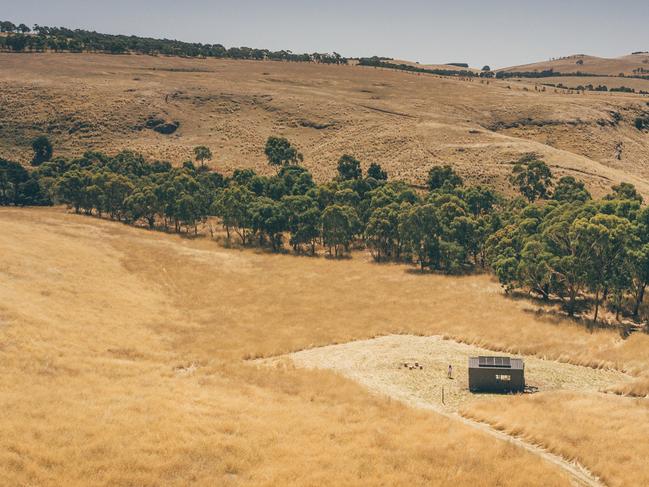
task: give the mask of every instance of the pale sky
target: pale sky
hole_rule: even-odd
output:
[[[649,51],[649,0],[550,0],[533,2],[505,0],[406,0],[398,1],[376,0],[242,0],[238,1],[200,0],[0,0],[0,19],[20,23],[81,28],[116,34],[131,34],[206,43],[221,43],[227,47],[244,46],[275,50],[289,49],[295,52],[336,52],[349,57],[379,55],[428,63],[466,62],[475,68],[488,64],[493,68],[528,63],[576,53],[613,57],[641,50]]]

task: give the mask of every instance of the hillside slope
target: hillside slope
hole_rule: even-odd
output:
[[[72,155],[91,149],[113,152],[128,148],[178,163],[190,157],[193,146],[208,144],[216,156],[211,165],[227,173],[237,167],[251,167],[269,173],[263,154],[265,139],[273,133],[289,137],[305,155],[305,163],[320,180],[334,175],[337,158],[348,152],[367,164],[378,161],[393,176],[421,183],[432,164],[451,163],[471,182],[491,182],[506,190],[510,164],[523,154],[534,151],[546,159],[558,175],[571,174],[585,179],[596,195],[623,179],[635,183],[645,194],[649,194],[649,136],[633,127],[634,118],[649,114],[645,99],[637,95],[601,93],[571,94],[564,90],[542,89],[539,84],[502,81],[466,80],[355,66],[332,66],[296,63],[185,59],[133,55],[121,56],[78,54],[0,54],[0,157],[29,161],[29,140],[42,132],[53,138],[57,154]],[[146,127],[148,120],[180,121],[178,131],[164,136]]]
[[[290,368],[263,369],[244,362],[247,357],[275,355],[309,346],[347,340],[411,326],[425,333],[434,304],[419,309],[417,297],[376,308],[375,296],[432,286],[450,297],[458,291],[445,288],[446,278],[421,279],[396,267],[377,267],[361,260],[336,262],[221,249],[212,242],[188,240],[52,210],[0,208],[0,278],[13,283],[0,289],[0,407],[9,413],[0,415],[0,476],[3,485],[73,486],[380,486],[447,485],[470,486],[571,486],[564,472],[527,452],[434,414],[420,412],[368,392],[333,373],[301,371]],[[489,293],[491,303],[504,302],[496,293]],[[478,454],[465,456],[467,447]]]
[[[224,248],[208,238],[188,239],[65,212],[59,208],[36,209],[0,208],[0,283],[0,317],[0,409],[11,413],[0,415],[0,476],[4,485],[73,486],[301,485],[362,486],[387,485],[556,486],[573,485],[558,468],[525,451],[437,414],[418,411],[370,392],[337,374],[297,369],[291,366],[257,367],[245,359],[276,356],[304,349],[391,334],[441,335],[499,350],[603,367],[616,367],[636,373],[647,369],[649,336],[638,333],[623,341],[615,331],[592,332],[563,318],[535,312],[527,301],[505,298],[498,284],[485,275],[456,277],[408,272],[405,266],[372,264],[366,254],[339,261]],[[645,399],[617,398],[615,415],[603,394],[579,393],[569,405],[558,399],[564,414],[546,416],[543,406],[516,416],[527,428],[550,420],[552,426],[534,434],[534,443],[550,446],[561,441],[563,455],[612,480],[608,485],[642,485],[649,475],[646,461],[647,407]],[[471,410],[489,421],[510,409],[503,406],[490,414],[480,406],[489,398],[476,396]],[[533,405],[558,398],[558,392],[547,391],[520,399]],[[578,417],[581,430],[565,438]],[[497,427],[509,429],[509,418]]]
[[[639,53],[613,58],[607,58],[578,54],[548,61],[533,63],[505,68],[499,71],[512,71],[516,72],[533,71],[542,71],[551,69],[556,72],[567,73],[574,73],[578,72],[595,74],[607,76],[617,76],[621,73],[628,75],[643,74],[633,70],[646,70],[645,74],[649,75],[649,53]]]

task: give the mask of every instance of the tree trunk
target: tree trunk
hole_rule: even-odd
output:
[[[576,292],[575,290],[571,288],[569,292],[568,313],[569,316],[572,317],[574,316],[574,312],[576,296]]]
[[[546,283],[546,284],[542,286],[542,291],[543,301],[547,302],[548,300],[549,302],[549,284]]]
[[[633,317],[637,319],[639,312],[639,308],[643,301],[646,285],[646,283],[642,283],[640,287],[639,291],[637,294],[636,300],[634,304],[633,313]]]
[[[600,301],[599,294],[599,290],[597,290],[595,294],[595,309],[593,321],[596,322],[598,317],[599,305]]]

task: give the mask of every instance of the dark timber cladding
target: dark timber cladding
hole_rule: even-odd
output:
[[[469,390],[474,391],[497,392],[506,392],[523,391],[525,387],[524,370],[524,364],[522,359],[506,357],[482,356],[469,358]]]

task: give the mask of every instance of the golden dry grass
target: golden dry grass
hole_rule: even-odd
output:
[[[269,354],[394,328],[386,313],[377,324],[371,293],[337,299],[374,275],[372,266],[362,261],[341,263],[223,250],[208,242],[186,240],[50,210],[1,210],[0,215],[0,385],[1,431],[0,476],[4,485],[20,486],[101,485],[137,486],[234,485],[569,485],[564,474],[529,454],[435,415],[416,412],[398,403],[372,396],[359,387],[330,373],[272,370],[261,371],[240,361],[246,354]],[[377,286],[397,290],[401,280],[416,282],[400,268],[385,268]],[[481,454],[466,456],[466,447]]]
[[[643,53],[644,54],[627,55],[615,58],[607,58],[585,55],[575,55],[550,61],[544,61],[523,65],[515,66],[504,69],[504,71],[540,71],[552,69],[556,72],[567,73],[579,72],[596,74],[608,76],[617,76],[621,73],[628,75],[634,75],[633,70],[639,68],[649,69],[649,54]],[[584,62],[582,64],[577,64],[578,59]]]
[[[470,81],[355,66],[328,66],[312,64],[77,54],[0,54],[0,157],[29,161],[31,137],[46,132],[53,140],[57,154],[76,155],[91,148],[111,153],[128,148],[178,163],[190,156],[194,145],[209,145],[216,156],[211,166],[227,173],[238,167],[251,167],[269,173],[262,150],[268,135],[286,135],[305,154],[305,163],[320,181],[334,176],[337,159],[346,152],[360,159],[365,167],[374,161],[383,165],[393,177],[422,183],[431,165],[452,163],[469,182],[489,183],[506,190],[510,164],[525,153],[534,152],[545,158],[558,176],[569,174],[586,180],[591,190],[600,195],[621,180],[630,180],[649,196],[649,168],[642,162],[649,157],[649,141],[632,125],[636,117],[647,109],[644,98],[635,95],[592,93],[583,95],[535,91],[533,84],[507,81]],[[180,129],[169,137],[141,128],[149,116],[181,121]],[[610,126],[614,111],[623,117],[618,126]],[[622,161],[616,159],[616,145],[623,143]]]
[[[504,299],[497,285],[485,276],[458,278],[415,274],[402,265],[373,265],[364,254],[342,262],[224,249],[206,239],[189,240],[65,213],[58,209],[0,209],[0,409],[1,448],[0,473],[8,485],[461,485],[568,485],[564,474],[530,454],[434,414],[418,412],[369,392],[332,373],[300,370],[260,370],[241,359],[277,355],[310,347],[398,332],[432,335],[440,333],[495,348],[633,370],[646,369],[649,337],[639,336],[626,341],[609,332],[590,333],[561,319],[545,319],[526,310],[528,303]]]
[[[644,460],[648,452],[644,439],[649,432],[649,403],[646,399],[618,398],[596,393],[608,389],[633,392],[646,385],[646,378],[633,384],[621,373],[610,370],[596,370],[525,356],[526,384],[539,389],[533,394],[502,396],[487,394],[472,394],[468,393],[466,363],[469,356],[494,354],[487,350],[433,337],[418,337],[399,335],[323,347],[296,352],[284,358],[262,361],[268,364],[287,359],[300,367],[334,370],[375,392],[384,394],[416,407],[426,407],[446,414],[459,411],[466,417],[483,422],[565,458],[585,466],[608,486],[646,485],[649,480],[649,469]],[[423,370],[410,370],[402,366],[404,362],[422,364]],[[453,364],[455,378],[447,379],[445,371],[448,363]]]
[[[646,439],[649,434],[649,402],[645,399],[636,399],[594,394],[560,391],[506,398],[506,408],[502,397],[470,404],[465,407],[464,414],[472,418],[487,422],[498,428],[541,444],[553,452],[581,462],[611,486],[640,486],[649,484],[649,471],[646,460],[649,449]]]

